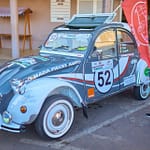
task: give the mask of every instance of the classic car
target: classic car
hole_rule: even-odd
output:
[[[76,16],[74,19],[67,23],[55,28],[50,34],[43,45],[41,46],[39,55],[20,58],[9,61],[0,66],[0,129],[12,132],[20,132],[24,130],[27,125],[34,123],[36,131],[40,136],[55,139],[62,137],[68,132],[72,125],[75,117],[75,108],[83,109],[86,118],[88,115],[88,105],[94,103],[114,94],[118,93],[127,89],[133,89],[135,97],[140,100],[144,100],[148,98],[149,94],[149,75],[146,62],[140,58],[137,48],[137,43],[127,24],[123,23],[108,21],[108,16],[93,15],[89,16]]]

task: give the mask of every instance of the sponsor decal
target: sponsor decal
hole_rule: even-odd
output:
[[[112,59],[110,60],[106,60],[100,61],[92,62],[92,72],[94,72],[101,69],[112,69],[113,67],[113,60]]]
[[[69,67],[73,66],[80,63],[79,61],[74,61],[76,62],[71,62],[67,64],[63,64],[56,66],[50,68],[39,72],[32,75],[27,78],[28,81],[34,80],[49,73],[55,71]]]
[[[129,76],[124,78],[124,86],[131,85],[129,84],[135,83],[136,80],[135,75],[131,75]]]
[[[22,58],[15,60],[10,63],[12,65],[18,65],[24,68],[26,68],[37,63],[37,61],[33,58]]]
[[[92,72],[95,72],[94,79],[95,85],[98,91],[102,93],[104,93],[108,92],[111,88],[113,84],[114,77],[112,69],[113,69],[113,61],[111,58],[110,60],[106,60],[100,61],[92,62]]]
[[[149,76],[150,78],[150,68],[146,67],[144,71],[145,76]]]
[[[46,61],[48,61],[50,59],[45,57],[39,56],[31,56],[33,57],[29,57],[17,59],[9,63],[10,66],[14,65],[18,65],[24,68],[31,67],[29,66],[33,65],[37,63],[37,60]]]

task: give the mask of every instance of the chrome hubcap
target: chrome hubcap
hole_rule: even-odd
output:
[[[64,119],[64,113],[61,111],[57,112],[56,112],[53,117],[52,120],[53,125],[55,126],[59,126],[63,123]]]

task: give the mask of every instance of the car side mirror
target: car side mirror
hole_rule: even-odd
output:
[[[97,47],[95,45],[93,48],[93,52],[97,50]]]
[[[39,46],[38,49],[41,49],[43,46],[43,44]]]

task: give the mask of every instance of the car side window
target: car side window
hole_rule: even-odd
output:
[[[136,46],[134,41],[133,40],[127,32],[122,30],[117,30],[117,36],[118,40],[119,52],[120,54],[133,53],[134,53],[135,49]]]
[[[95,46],[95,50],[94,54],[95,53],[100,56],[98,57],[101,59],[105,59],[115,57],[117,56],[116,47],[115,49],[116,41],[115,31],[112,29],[104,31],[97,37],[97,38],[94,45]]]

